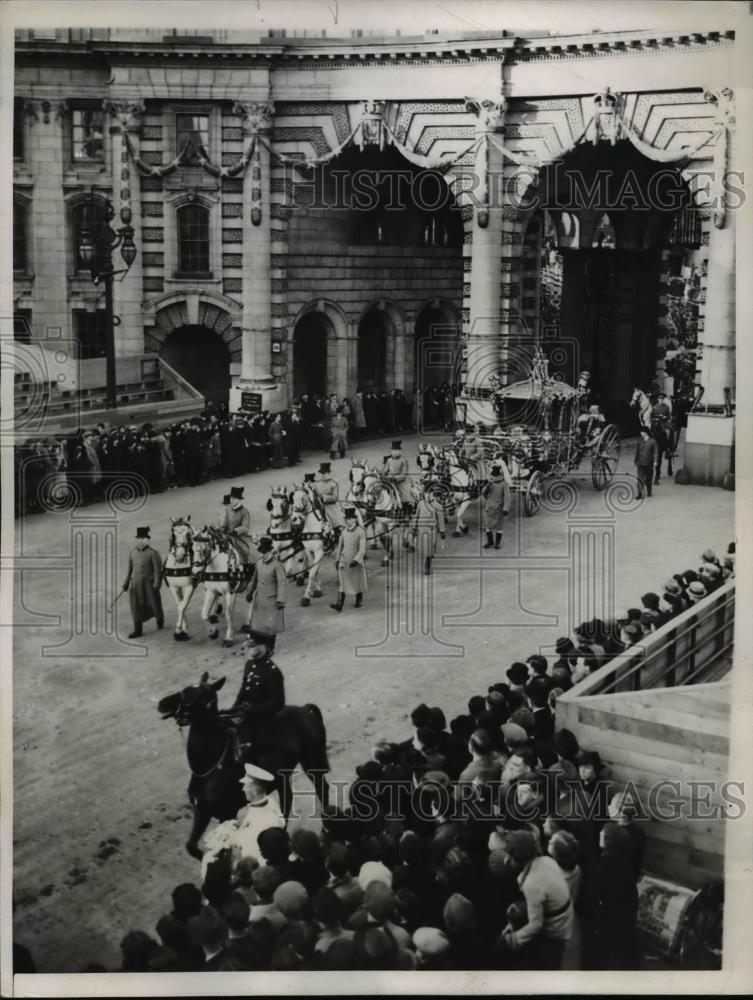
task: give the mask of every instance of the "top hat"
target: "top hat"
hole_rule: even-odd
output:
[[[402,446],[402,440],[393,440],[391,444],[391,449],[394,450],[401,450]]]
[[[319,469],[320,473],[327,473],[331,471],[331,462],[322,462]]]
[[[345,518],[356,518],[357,514],[355,507],[345,507],[343,513]]]
[[[305,473],[304,476],[304,483],[311,482],[315,481],[315,473]]]
[[[490,471],[490,475],[501,475],[502,472],[501,467],[497,464],[492,464]]]
[[[231,496],[230,494],[225,494],[222,498],[222,505],[228,505],[230,504]]]
[[[257,781],[268,782],[272,782],[275,780],[274,775],[260,767],[245,762],[244,767],[244,774],[240,781],[242,783],[249,779]]]
[[[230,495],[231,499],[243,499],[244,487],[240,486],[231,487]]]
[[[150,529],[147,525],[146,527],[137,527],[135,537],[138,539],[142,538],[145,539],[150,539]]]
[[[260,538],[257,544],[257,548],[260,553],[267,553],[271,551],[273,546],[272,539],[268,536],[265,535]]]

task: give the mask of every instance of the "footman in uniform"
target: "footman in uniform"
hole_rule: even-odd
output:
[[[264,535],[259,541],[258,548],[261,558],[256,562],[246,598],[250,603],[247,624],[243,629],[269,646],[270,651],[274,650],[277,634],[284,632],[284,612],[287,582],[284,569],[274,553],[272,539]]]
[[[412,508],[411,483],[408,460],[402,453],[402,441],[396,440],[392,442],[390,454],[385,457],[382,473],[397,489],[401,500],[404,512],[409,512]]]
[[[425,488],[417,482],[412,485],[412,495],[415,506],[410,528],[413,547],[423,561],[425,575],[431,575],[432,562],[438,546],[438,538],[445,539],[446,535],[446,525],[444,512],[440,504],[427,496]]]
[[[506,464],[501,458],[494,460],[490,470],[490,479],[483,491],[483,521],[487,539],[483,547],[499,549],[501,545],[504,523],[504,517],[509,513],[511,496],[512,479]]]
[[[225,510],[225,516],[221,526],[226,531],[232,534],[237,542],[237,546],[243,562],[248,562],[250,558],[250,513],[243,503],[244,487],[231,486],[229,507]]]
[[[358,523],[356,508],[348,507],[344,511],[345,527],[338,540],[334,555],[338,573],[339,592],[336,603],[331,605],[332,609],[341,613],[346,596],[355,596],[354,608],[362,607],[363,595],[367,587],[367,580],[364,562],[366,555],[366,532]]]
[[[159,590],[162,584],[162,562],[158,553],[149,546],[150,532],[149,527],[138,527],[136,533],[136,547],[129,553],[128,572],[123,585],[123,591],[130,591],[130,604],[134,627],[128,638],[142,637],[142,625],[154,617],[159,630],[164,626],[164,614]]]
[[[325,462],[320,464],[319,474],[314,486],[315,491],[324,505],[326,514],[330,522],[336,529],[344,527],[344,518],[339,503],[339,487],[337,481],[331,476],[331,462]]]

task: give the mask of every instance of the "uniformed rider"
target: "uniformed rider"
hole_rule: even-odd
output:
[[[411,480],[409,472],[409,462],[402,452],[402,441],[396,440],[392,442],[390,455],[385,456],[382,473],[397,489],[403,508],[403,512],[409,512],[413,506],[413,501],[411,491]]]
[[[243,503],[244,487],[232,486],[230,493],[230,502],[221,525],[223,529],[234,536],[241,557],[244,562],[248,562],[250,557],[250,513]]]
[[[334,527],[339,529],[344,527],[344,517],[339,502],[339,486],[336,480],[331,476],[331,462],[325,462],[320,464],[319,474],[314,484],[314,490],[324,505],[326,516]]]
[[[231,717],[239,727],[243,738],[247,738],[254,744],[255,758],[259,758],[258,749],[270,745],[273,729],[272,720],[285,705],[285,694],[283,674],[272,659],[270,649],[264,643],[257,643],[249,649],[249,657],[245,663],[242,681],[237,697],[231,711]]]

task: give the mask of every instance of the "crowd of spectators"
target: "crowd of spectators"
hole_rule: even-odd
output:
[[[505,680],[469,697],[466,711],[448,722],[442,708],[419,704],[410,714],[411,731],[398,741],[378,739],[349,787],[349,807],[324,814],[321,834],[299,824],[266,828],[257,836],[257,852],[238,858],[230,850],[213,854],[200,885],[185,883],[174,888],[169,911],[157,919],[152,933],[134,929],[121,940],[122,971],[496,970],[625,970],[639,968],[638,889],[645,849],[644,808],[632,789],[616,788],[598,752],[580,747],[573,732],[555,725],[556,698],[612,655],[682,611],[735,573],[735,542],[722,560],[706,549],[699,570],[674,575],[665,586],[663,596],[645,594],[640,608],[619,617],[619,633],[589,621],[556,641],[556,661],[537,653],[508,667]],[[106,971],[94,963],[81,971]]]
[[[322,449],[331,453],[334,421],[343,422],[345,441],[411,430],[419,426],[452,426],[454,408],[452,390],[447,385],[418,394],[396,389],[390,392],[356,392],[352,398],[301,396],[289,410],[274,415],[265,410],[257,415],[229,414],[225,405],[209,404],[204,412],[188,419],[164,425],[107,425],[103,423],[66,437],[27,440],[15,449],[16,516],[57,508],[60,503],[85,505],[99,499],[120,474],[138,492],[158,493],[174,487],[199,485],[213,478],[231,478],[273,467],[292,467],[300,462],[302,449]]]

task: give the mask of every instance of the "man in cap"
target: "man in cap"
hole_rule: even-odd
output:
[[[326,516],[335,529],[340,529],[344,527],[344,518],[339,502],[339,487],[337,481],[331,476],[331,462],[324,462],[320,464],[319,472],[314,485],[314,489],[324,507]]]
[[[225,508],[225,515],[220,527],[233,536],[242,562],[247,563],[250,559],[249,545],[250,525],[250,513],[243,503],[244,488],[240,486],[232,486],[229,496],[229,506]]]
[[[330,606],[338,612],[342,611],[346,595],[355,596],[354,608],[362,607],[363,595],[367,587],[367,580],[364,562],[366,555],[366,534],[364,528],[358,524],[356,508],[346,507],[344,511],[345,528],[339,535],[334,555],[335,562],[338,572],[338,600]]]
[[[510,832],[506,839],[506,849],[510,866],[517,875],[517,880],[526,902],[527,922],[517,930],[508,925],[502,932],[502,941],[507,948],[519,954],[523,967],[541,970],[557,970],[560,965],[565,945],[571,937],[573,914],[570,892],[562,870],[553,858],[539,856],[534,836],[530,831],[518,830]]]
[[[640,430],[640,438],[637,444],[634,459],[638,481],[638,498],[652,497],[652,489],[654,472],[657,456],[657,447],[648,427],[642,426]]]
[[[483,491],[483,511],[484,529],[486,533],[486,541],[483,547],[499,549],[501,545],[504,521],[504,517],[509,513],[511,496],[512,479],[506,464],[500,456],[493,461],[490,471],[490,479]]]
[[[245,763],[243,775],[240,780],[247,805],[238,812],[236,819],[219,824],[204,840],[206,850],[202,857],[202,872],[205,876],[209,865],[223,849],[232,850],[232,864],[235,869],[241,857],[253,857],[263,864],[263,857],[258,842],[259,834],[270,828],[284,828],[286,824],[275,797],[270,797],[269,790],[275,782],[275,775],[254,764]]]
[[[271,652],[275,647],[277,634],[284,632],[284,612],[287,583],[285,572],[274,551],[272,539],[263,535],[257,546],[260,556],[254,567],[246,598],[250,605],[247,618],[247,623],[243,630],[264,642]]]
[[[407,458],[402,454],[402,440],[392,440],[390,455],[385,457],[382,473],[396,488],[401,500],[404,514],[412,511],[411,481],[409,473],[409,466]]]
[[[129,554],[127,575],[122,588],[124,592],[130,590],[129,598],[134,627],[128,638],[137,638],[142,636],[142,625],[153,617],[156,619],[157,628],[162,629],[164,625],[164,614],[161,601],[160,590],[162,583],[162,562],[158,553],[149,546],[150,534],[150,527],[138,527],[136,533],[136,546]]]

